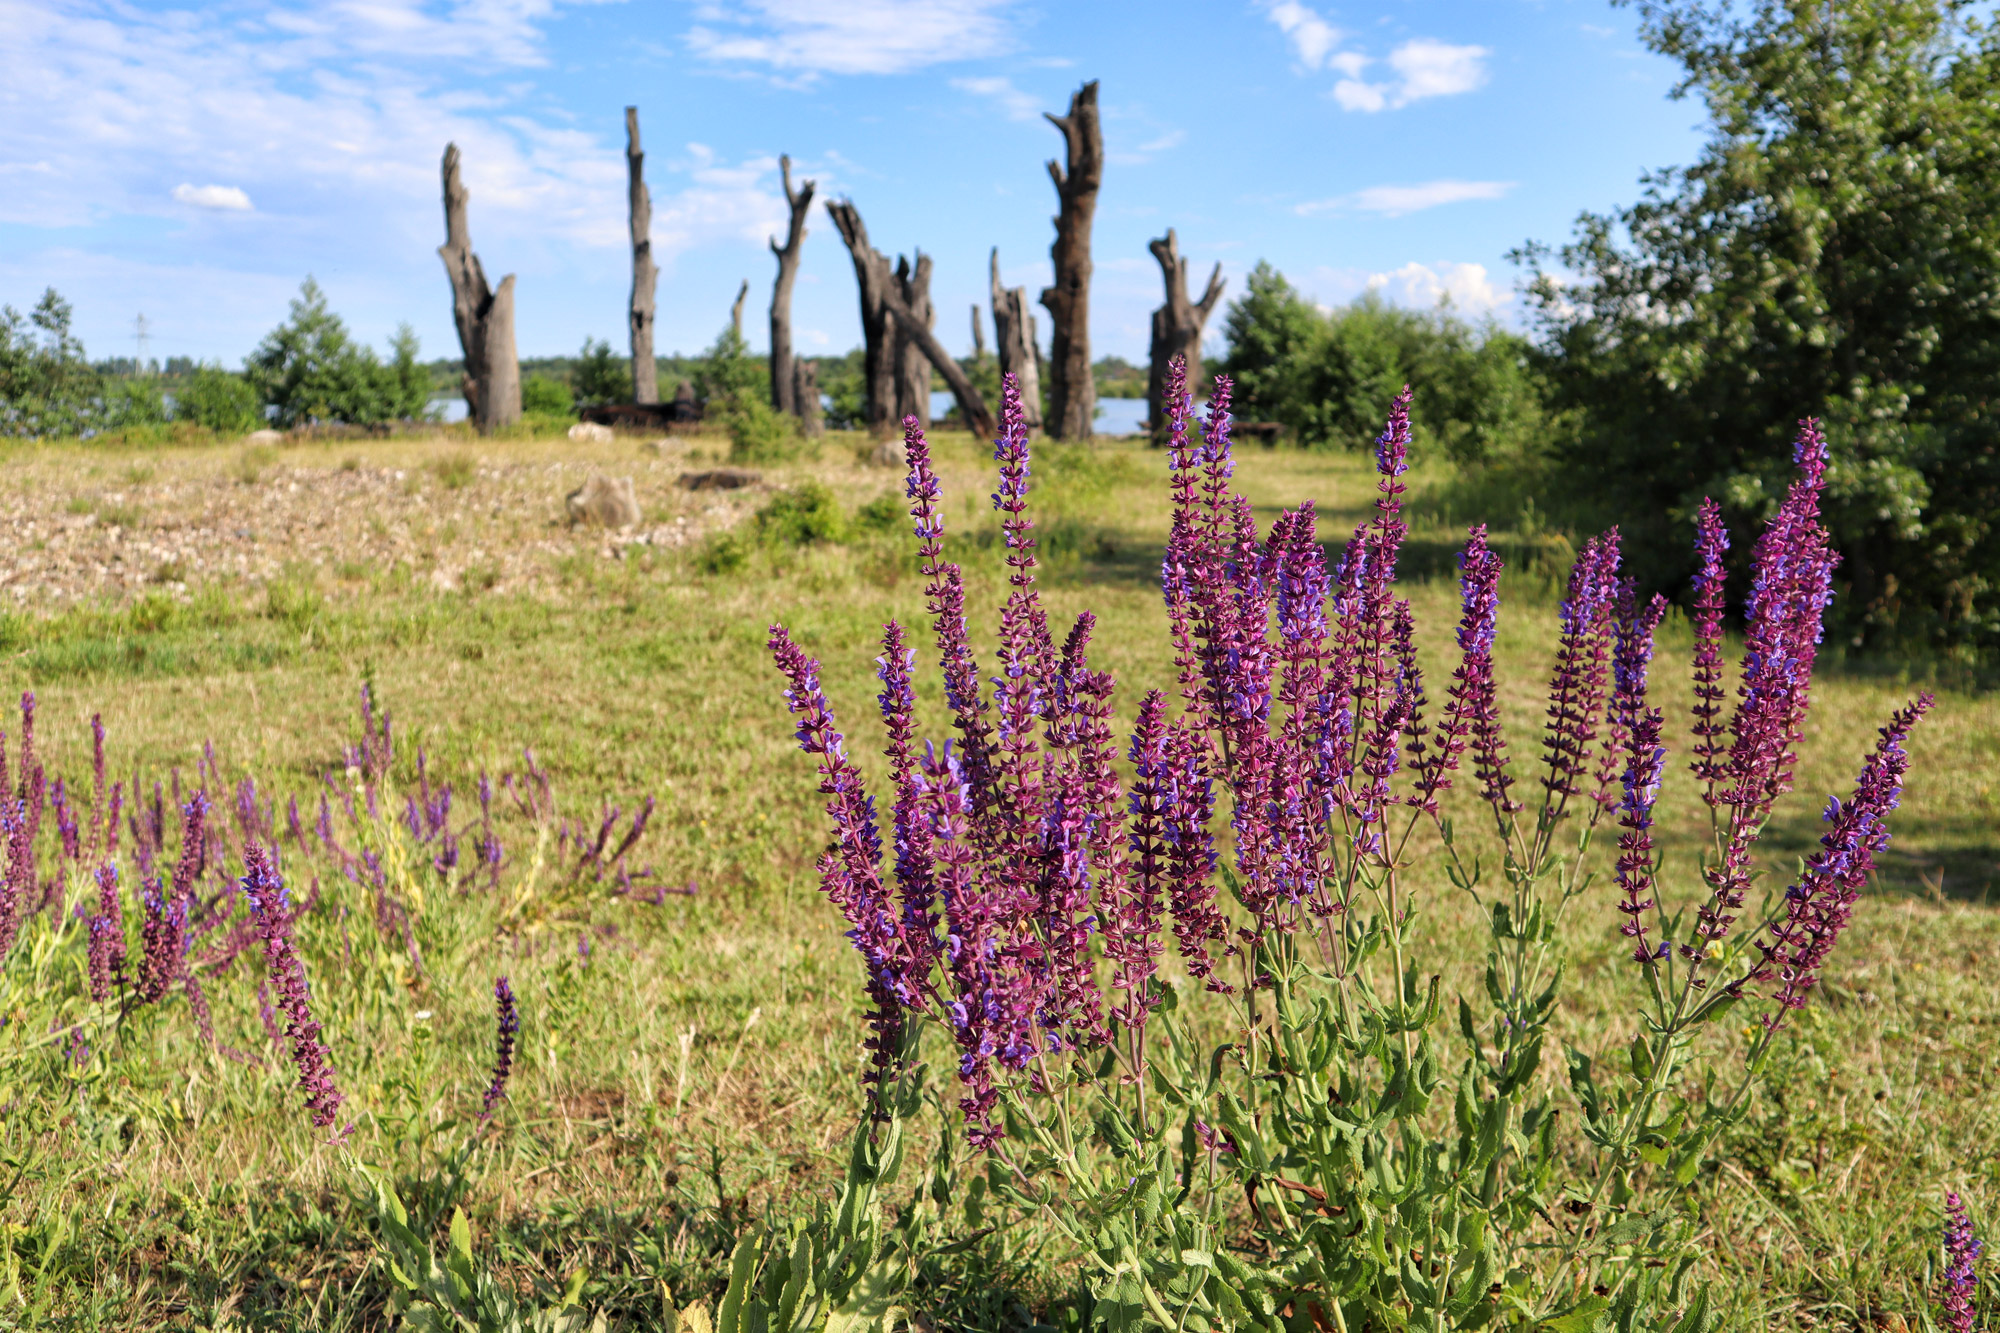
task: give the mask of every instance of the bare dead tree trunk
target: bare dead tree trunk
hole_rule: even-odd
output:
[[[442,160],[443,195],[448,241],[438,249],[453,289],[455,321],[465,361],[464,390],[470,416],[482,433],[519,421],[521,414],[521,388],[514,330],[514,274],[503,278],[497,290],[490,288],[469,238],[467,220],[468,193],[460,177],[460,154],[455,144],[448,144]]]
[[[1185,357],[1188,390],[1196,393],[1202,377],[1201,343],[1206,322],[1221,298],[1224,287],[1220,261],[1214,267],[1201,300],[1191,303],[1187,287],[1188,261],[1179,254],[1175,231],[1170,228],[1165,237],[1149,241],[1149,249],[1161,266],[1165,290],[1165,303],[1152,314],[1152,333],[1148,391],[1149,428],[1156,442],[1164,439],[1166,412],[1164,399],[1169,367],[1175,356]]]
[[[974,361],[983,361],[987,354],[984,338],[983,326],[980,316],[980,308],[977,303],[971,303],[971,328],[974,347]]]
[[[633,256],[633,278],[629,309],[629,330],[635,403],[650,404],[659,402],[654,344],[656,287],[658,271],[651,254],[650,227],[651,207],[650,194],[643,177],[644,154],[641,148],[637,107],[626,107],[630,234]]]
[[[745,278],[742,282],[732,306],[732,327],[739,341],[742,335],[742,325],[743,309],[750,286],[749,280]]]
[[[792,383],[790,391],[803,435],[816,436],[824,431],[824,410],[821,403],[817,378],[817,361],[795,358],[792,364]]]
[[[1041,429],[1042,423],[1039,354],[1036,344],[1034,319],[1023,288],[1003,289],[996,247],[990,254],[990,297],[995,333],[995,346],[1001,375],[1014,374],[1019,382],[1024,417],[1030,430]]]
[[[896,281],[887,257],[871,246],[864,223],[851,200],[828,200],[827,209],[850,252],[859,290],[861,322],[864,335],[864,428],[875,434],[885,434],[894,429],[892,413],[896,399],[896,365],[890,345],[894,337],[885,299]]]
[[[976,387],[931,331],[927,320],[921,320],[904,304],[898,284],[891,282],[885,290],[883,305],[898,329],[907,329],[909,338],[915,343],[946,382],[954,396],[962,419],[975,436],[993,437],[997,429],[995,418]]]
[[[1057,235],[1051,251],[1056,284],[1042,291],[1039,301],[1053,316],[1050,364],[1050,434],[1059,439],[1088,440],[1092,432],[1096,404],[1088,332],[1092,223],[1103,170],[1103,145],[1098,110],[1098,84],[1093,79],[1073,94],[1067,116],[1045,116],[1065,136],[1067,168],[1051,159],[1046,165],[1059,195],[1059,212],[1055,220]]]
[[[778,266],[770,310],[770,367],[772,404],[779,412],[805,417],[805,409],[795,397],[791,332],[791,302],[809,210],[815,191],[815,181],[805,180],[796,192],[791,183],[789,155],[780,155],[783,186],[791,213],[787,242],[781,247],[774,237],[769,242]],[[817,410],[816,398],[811,405]]]
[[[910,312],[908,317],[900,314],[895,316],[894,358],[897,370],[896,393],[896,415],[898,420],[914,416],[924,427],[930,424],[930,386],[931,362],[915,339],[915,329],[904,322],[909,317],[928,330],[935,325],[935,314],[929,292],[933,264],[931,258],[918,250],[914,265],[906,258],[899,257],[895,276],[902,306]]]

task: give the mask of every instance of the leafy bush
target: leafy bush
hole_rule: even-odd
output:
[[[352,342],[343,321],[329,309],[324,293],[309,276],[294,299],[288,320],[272,331],[246,361],[245,378],[276,413],[276,421],[285,427],[312,422],[366,424],[425,416],[431,391],[428,372],[417,361],[418,339],[406,323],[391,340],[392,360],[385,365],[369,347]]]
[[[694,377],[694,388],[698,399],[710,413],[754,400],[769,401],[768,367],[763,359],[751,355],[743,335],[731,324],[723,328],[697,365]]]
[[[1474,326],[1444,310],[1416,312],[1391,307],[1372,294],[1348,306],[1324,313],[1303,297],[1276,270],[1261,262],[1248,277],[1246,293],[1230,306],[1224,325],[1229,350],[1218,371],[1234,377],[1244,414],[1283,423],[1302,445],[1358,447],[1366,442],[1404,384],[1418,381],[1431,386],[1423,417],[1414,424],[1421,442],[1461,462],[1517,457],[1538,443],[1543,425],[1539,387],[1528,366],[1528,342],[1492,323]]]
[[[806,443],[794,418],[773,408],[762,397],[740,396],[725,401],[720,410],[709,419],[721,421],[730,436],[732,461],[751,463],[770,463],[788,461],[799,457]]]
[[[694,557],[695,568],[708,575],[718,575],[736,572],[747,564],[750,552],[748,544],[735,532],[723,532],[711,535],[697,551]]]
[[[566,410],[617,403],[630,403],[633,399],[634,391],[629,360],[615,356],[608,341],[586,339],[572,370],[573,404]]]
[[[575,416],[577,404],[569,387],[556,379],[541,375],[529,375],[522,381],[522,405],[524,414],[533,414],[547,416]]]
[[[26,318],[11,306],[0,306],[0,434],[34,437],[83,434],[105,425],[102,379],[86,359],[81,341],[71,332],[72,308],[50,287]]]
[[[1410,430],[1406,392],[1379,438],[1376,513],[1330,569],[1310,505],[1282,513],[1261,539],[1230,480],[1229,383],[1219,377],[1204,439],[1190,442],[1184,385],[1169,393],[1173,514],[1163,578],[1182,712],[1158,689],[1142,699],[1128,748],[1112,734],[1112,679],[1087,661],[1094,619],[1083,615],[1058,649],[1039,598],[1026,431],[1001,441],[999,493],[1009,575],[992,693],[985,692],[966,633],[963,571],[943,559],[942,495],[921,432],[907,440],[920,556],[955,739],[917,745],[915,649],[892,621],[878,657],[894,836],[886,836],[810,660],[780,625],[770,637],[801,747],[816,760],[833,832],[819,870],[864,965],[873,1058],[863,1080],[876,1122],[896,1126],[912,1100],[917,1032],[936,1026],[958,1048],[956,1128],[980,1157],[968,1173],[945,1161],[900,1217],[963,1199],[968,1228],[1049,1227],[1080,1258],[1090,1326],[1210,1330],[1512,1327],[1710,1333],[1722,1322],[1699,1271],[1709,1164],[1819,977],[1887,835],[1927,695],[1891,717],[1816,852],[1763,910],[1747,907],[1760,836],[1791,783],[1834,558],[1819,516],[1827,447],[1812,422],[1798,436],[1798,474],[1752,557],[1758,577],[1734,718],[1724,719],[1722,531],[1714,505],[1703,508],[1695,605],[1695,781],[1714,834],[1673,907],[1653,817],[1667,755],[1646,679],[1664,599],[1642,600],[1612,531],[1584,544],[1562,605],[1539,783],[1513,771],[1493,666],[1501,563],[1475,525],[1461,559],[1460,660],[1434,711],[1419,670],[1411,605],[1395,589]],[[1568,967],[1559,921],[1590,909],[1615,931],[1639,1032],[1609,1052],[1566,1051],[1567,1095],[1538,1079]],[[1443,959],[1421,956],[1413,860],[1428,855],[1489,914],[1483,995],[1460,994],[1448,1023]],[[1220,1034],[1177,1016],[1182,990],[1158,975],[1169,932],[1189,978],[1232,1008]],[[1720,1055],[1702,1034],[1736,1031],[1746,1002],[1764,1010]],[[1455,819],[1444,808],[1455,783],[1473,806]],[[1595,887],[1608,869],[1618,902]]]
[[[219,366],[199,365],[183,378],[174,390],[174,415],[176,419],[189,421],[220,434],[238,434],[257,428],[263,422],[256,391],[243,376],[224,370]]]
[[[1992,90],[2000,80],[2000,33],[1966,6],[1944,0],[1857,0],[1729,6],[1649,0],[1638,5],[1644,42],[1683,67],[1683,86],[1705,104],[1712,136],[1696,163],[1645,177],[1641,201],[1608,215],[1585,214],[1561,253],[1528,246],[1546,366],[1567,431],[1553,452],[1568,520],[1616,519],[1664,577],[1685,573],[1684,538],[1702,495],[1716,495],[1739,532],[1768,517],[1780,501],[1791,420],[1801,410],[1825,416],[1834,442],[1827,516],[1844,557],[1835,616],[1851,644],[1919,642],[1987,655],[2000,650],[2000,426],[1992,388],[2000,374],[2000,191]]]
[[[901,532],[908,526],[907,504],[900,492],[889,492],[869,501],[855,513],[855,527],[864,532],[886,534]]]
[[[755,522],[760,539],[770,544],[801,545],[819,542],[838,543],[847,536],[847,520],[835,496],[822,484],[811,480],[789,489],[780,491],[756,514]]]

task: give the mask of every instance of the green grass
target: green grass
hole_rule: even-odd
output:
[[[549,597],[435,591],[392,569],[291,576],[260,591],[225,584],[0,621],[0,669],[8,688],[37,691],[43,756],[73,784],[88,773],[88,717],[104,714],[114,775],[191,776],[211,739],[226,783],[245,775],[310,809],[356,735],[355,692],[365,676],[396,719],[399,786],[413,786],[418,745],[469,813],[477,773],[520,772],[525,748],[551,773],[568,815],[594,827],[602,803],[659,802],[635,859],[695,893],[652,904],[531,873],[540,825],[516,815],[502,822],[510,857],[501,892],[428,893],[415,917],[424,970],[374,928],[372,906],[322,859],[286,850],[295,887],[318,875],[326,902],[301,924],[314,988],[356,1128],[341,1149],[313,1134],[258,1016],[255,952],[205,982],[220,1041],[262,1061],[250,1066],[203,1048],[181,998],[93,1033],[81,1067],[45,1039],[53,1015],[80,1022],[75,937],[18,946],[5,974],[14,1021],[0,1031],[0,1150],[22,1174],[0,1202],[0,1327],[383,1328],[385,1294],[353,1162],[388,1171],[425,1225],[462,1203],[508,1277],[549,1290],[587,1268],[586,1300],[632,1328],[656,1326],[665,1283],[679,1303],[717,1288],[732,1237],[751,1219],[806,1210],[833,1177],[857,1111],[861,997],[856,965],[810,869],[826,838],[810,765],[796,750],[763,641],[777,619],[825,662],[827,688],[866,770],[881,773],[872,718],[880,622],[893,615],[928,641],[910,540],[881,532],[881,502],[900,482],[829,444],[822,462],[765,469],[793,498],[719,562],[708,547],[572,557]],[[2000,1063],[1999,935],[1992,910],[2000,718],[1990,695],[1948,691],[1918,736],[1895,846],[1818,994],[1781,1052],[1784,1065],[1709,1187],[1707,1256],[1747,1327],[1916,1326],[1944,1188],[1960,1188],[1981,1219],[2000,1201],[1991,1082]],[[1052,620],[1096,610],[1098,663],[1118,677],[1122,729],[1141,690],[1172,684],[1156,568],[1167,516],[1162,454],[1124,447],[1038,449],[1036,506]],[[1809,848],[1826,793],[1846,791],[1875,727],[1928,667],[1823,676],[1797,783],[1766,849],[1773,875]],[[1516,767],[1530,771],[1565,538],[1536,530],[1495,534],[1509,564],[1499,652]],[[1056,1315],[1073,1278],[1030,1234],[971,1246],[931,1296],[947,1325],[1006,1327]],[[1432,681],[1445,681],[1456,596],[1451,559],[1469,502],[1450,476],[1415,471],[1408,584]],[[1004,591],[986,450],[960,435],[936,443],[949,523],[983,644]],[[1366,512],[1373,477],[1352,458],[1253,451],[1237,472],[1260,517],[1313,497],[1327,539],[1339,540]],[[1633,977],[1617,964],[1611,889],[1572,922],[1573,977],[1560,1025],[1599,1044],[1632,1026]],[[524,1031],[510,1099],[490,1124],[475,1118],[492,1049],[491,981],[505,971],[520,996]],[[1450,987],[1476,986],[1480,925],[1437,875],[1422,905]],[[1655,678],[1684,749],[1688,629],[1676,618],[1664,630]],[[1686,786],[1671,785],[1661,813],[1681,890],[1706,819]],[[208,466],[197,454],[162,452],[112,460],[120,468]],[[370,461],[428,457],[419,442],[379,442]],[[934,678],[919,695],[933,734],[943,709]],[[456,453],[430,465],[440,485],[462,485]],[[230,450],[221,464],[248,472],[269,462]],[[290,465],[334,469],[339,455],[323,450]],[[77,468],[104,463],[105,448],[77,448]]]

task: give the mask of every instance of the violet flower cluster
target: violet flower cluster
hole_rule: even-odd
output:
[[[506,1096],[506,1085],[510,1077],[519,1025],[518,1010],[508,977],[503,975],[496,980],[494,988],[496,1007],[496,1054],[490,1082],[483,1095],[483,1116],[491,1117],[500,1099]]]
[[[322,1027],[312,1015],[308,983],[293,935],[293,913],[272,852],[260,846],[247,848],[242,888],[258,923],[269,979],[286,1022],[285,1029],[302,1092],[314,1126],[323,1130],[333,1128],[343,1097],[336,1086],[330,1053],[321,1038]]]
[[[1983,1253],[1983,1243],[1975,1237],[1965,1206],[1957,1192],[1947,1192],[1945,1209],[1944,1248],[1946,1262],[1938,1304],[1943,1317],[1941,1327],[1951,1333],[1972,1333],[1976,1326],[1977,1264]]]
[[[1087,660],[1095,619],[1081,615],[1059,644],[1037,590],[1037,540],[1027,504],[1032,464],[1015,382],[1005,383],[996,493],[1008,580],[992,674],[984,681],[969,639],[963,571],[945,557],[942,497],[923,431],[906,420],[907,491],[953,740],[919,745],[911,636],[891,622],[877,662],[892,793],[887,834],[826,698],[818,663],[778,624],[769,638],[803,750],[815,757],[834,835],[818,871],[867,970],[872,1083],[893,1068],[910,1015],[924,1012],[948,1027],[958,1044],[962,1106],[974,1144],[993,1145],[1001,1085],[1038,1086],[1047,1055],[1110,1045],[1141,1062],[1169,924],[1188,975],[1219,991],[1267,985],[1268,950],[1312,947],[1339,974],[1368,927],[1348,924],[1358,895],[1376,893],[1396,921],[1395,875],[1419,820],[1449,836],[1441,805],[1465,759],[1513,864],[1531,882],[1546,869],[1559,825],[1616,819],[1620,926],[1632,956],[1650,968],[1671,964],[1673,944],[1651,938],[1659,909],[1654,811],[1667,764],[1663,711],[1647,701],[1653,640],[1667,605],[1624,574],[1616,529],[1586,540],[1568,576],[1541,746],[1540,805],[1526,824],[1501,723],[1494,655],[1502,564],[1483,527],[1470,528],[1461,558],[1457,664],[1434,716],[1419,662],[1411,603],[1395,593],[1412,426],[1406,388],[1376,443],[1375,509],[1329,564],[1310,502],[1281,513],[1261,535],[1248,500],[1233,489],[1229,378],[1219,376],[1198,432],[1183,368],[1176,364],[1166,394],[1172,521],[1160,571],[1179,695],[1146,694],[1125,752],[1134,776],[1123,791],[1114,771],[1112,681]],[[1726,854],[1683,958],[1696,966],[1733,921],[1749,877],[1749,851],[1774,799],[1790,786],[1834,559],[1817,514],[1826,444],[1809,422],[1797,450],[1801,476],[1754,552],[1740,701],[1723,748],[1721,651],[1726,537],[1714,505],[1701,511],[1696,599],[1696,766],[1729,821]],[[1830,809],[1833,827],[1742,980],[1767,982],[1781,1014],[1803,1000],[1877,851],[1907,763],[1901,743],[1928,700],[1894,719],[1851,802]],[[1226,796],[1235,913],[1218,903],[1216,819]]]

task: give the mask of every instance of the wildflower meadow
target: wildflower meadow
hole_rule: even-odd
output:
[[[1421,384],[1399,398],[1367,463],[1233,447],[1226,378],[1201,416],[1176,380],[1166,447],[1032,445],[1010,386],[994,444],[907,429],[900,484],[856,460],[804,461],[773,479],[783,505],[812,490],[816,533],[743,546],[727,566],[629,548],[556,571],[564,599],[378,582],[241,616],[158,602],[7,620],[25,690],[5,741],[0,1073],[6,1211],[0,1318],[39,1328],[1186,1329],[1978,1327],[1992,1001],[1979,980],[2000,940],[1951,877],[1976,864],[1990,706],[1949,673],[1890,676],[1841,661],[1821,639],[1838,557],[1820,520],[1828,443],[1802,421],[1788,489],[1736,565],[1714,505],[1689,515],[1697,582],[1654,594],[1612,530],[1582,539],[1480,524],[1456,475],[1410,455]]]

